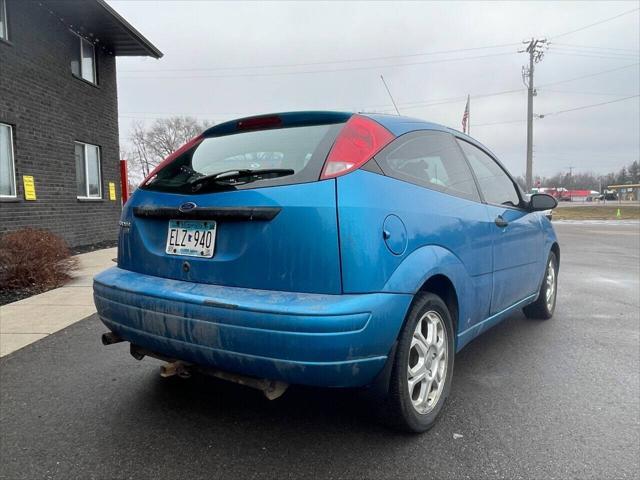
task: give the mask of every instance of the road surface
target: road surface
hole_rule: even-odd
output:
[[[399,434],[373,422],[361,397],[353,392],[293,387],[278,401],[268,402],[256,391],[208,378],[160,379],[157,360],[133,361],[125,343],[103,348],[98,337],[105,330],[93,316],[0,360],[0,479],[95,479],[298,478],[638,478],[640,453],[639,398],[640,224],[557,224],[562,247],[558,305],[555,318],[545,322],[527,320],[518,313],[470,344],[457,356],[452,391],[442,419],[425,435]]]

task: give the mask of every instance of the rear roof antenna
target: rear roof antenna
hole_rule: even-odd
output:
[[[400,113],[398,108],[385,80],[382,74],[380,77],[391,100],[396,111],[398,116],[400,116]]]

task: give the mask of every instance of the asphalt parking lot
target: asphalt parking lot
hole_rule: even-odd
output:
[[[640,223],[557,223],[562,248],[558,305],[554,319],[544,322],[527,320],[518,313],[470,344],[457,357],[451,396],[442,418],[431,431],[423,435],[398,434],[374,422],[360,396],[352,391],[335,391],[294,387],[281,399],[270,403],[256,391],[208,378],[160,379],[157,360],[134,361],[124,344],[102,347],[99,336],[105,330],[94,316],[0,359],[0,479],[77,478],[117,479],[222,478],[599,478],[637,478],[640,474],[640,283]]]

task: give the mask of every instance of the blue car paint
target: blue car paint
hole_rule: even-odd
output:
[[[523,299],[537,292],[537,281],[531,279],[537,278],[537,272],[541,269],[540,261],[543,243],[542,232],[538,216],[518,209],[501,206],[487,205],[487,209],[492,220],[497,216],[501,216],[508,222],[508,226],[504,228],[499,228],[494,225],[492,232],[494,253],[492,306],[490,311],[492,315],[502,311]],[[542,261],[546,262],[546,255]]]
[[[369,384],[382,368],[403,321],[398,312],[406,311],[412,299],[412,295],[402,294],[376,293],[364,295],[334,295],[282,292],[200,284],[150,276],[113,267],[95,277],[94,299],[101,318],[107,327],[135,344],[168,356],[231,371],[302,384],[343,387]]]
[[[122,217],[132,225],[120,233],[118,265],[125,269],[163,278],[249,288],[316,293],[341,293],[336,211],[335,206],[335,180],[326,181],[192,196],[138,189],[125,206]],[[268,222],[219,222],[214,258],[205,258],[173,256],[165,255],[167,220],[133,218],[133,208],[140,205],[177,207],[188,201],[194,202],[200,207],[249,206],[286,206],[275,218]],[[191,265],[187,275],[182,269],[185,259]],[[137,261],[141,254],[145,256],[145,262]],[[292,230],[291,225],[306,226]]]
[[[95,277],[94,295],[98,312],[105,325],[131,342],[164,355],[232,371],[294,383],[327,386],[358,386],[370,384],[384,367],[415,294],[431,277],[443,276],[453,284],[458,304],[456,351],[519,308],[535,300],[542,281],[549,251],[558,245],[551,223],[543,215],[462,199],[363,170],[357,170],[336,179],[304,184],[191,196],[137,190],[123,210],[122,220],[132,225],[121,230],[117,266]],[[283,206],[282,212],[268,224],[219,225],[220,242],[213,259],[188,258],[191,268],[187,275],[181,268],[184,259],[162,256],[167,220],[142,221],[131,214],[135,205],[177,206],[191,200],[203,206]],[[416,130],[437,130],[451,133],[487,150],[478,142],[446,127],[404,117],[368,114],[396,136]],[[234,250],[233,237],[239,235],[263,238],[268,248],[249,245],[246,250]],[[235,121],[213,127],[207,135],[234,134]],[[302,254],[290,255],[286,247],[300,243],[310,246]],[[305,122],[304,112],[283,114],[286,122]],[[500,213],[514,228],[498,229],[493,220]],[[335,115],[337,120],[348,113],[314,112],[310,116]],[[146,255],[144,265],[135,260],[142,252]],[[223,273],[224,281],[216,281],[216,269]]]
[[[492,287],[492,234],[496,227],[484,204],[455,197],[374,173],[359,170],[338,179],[338,205],[343,275],[343,290],[347,293],[361,293],[375,291],[415,294],[428,279],[435,275],[444,275],[453,283],[459,296],[467,300],[459,303],[459,327],[466,328],[488,317]],[[397,215],[407,227],[407,247],[402,255],[393,255],[380,240],[383,234],[383,222],[389,213]],[[380,202],[381,195],[394,202]]]

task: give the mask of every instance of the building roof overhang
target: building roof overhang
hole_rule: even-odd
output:
[[[74,31],[91,40],[96,44],[101,46],[116,56],[148,56],[158,59],[164,54],[139,32],[103,0],[41,0],[43,5]]]

